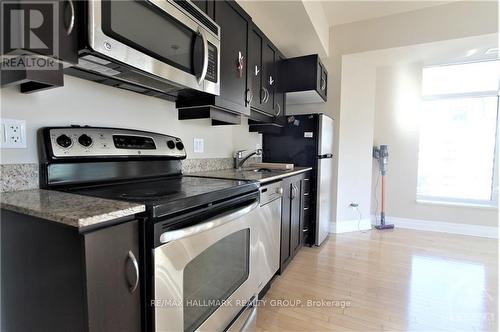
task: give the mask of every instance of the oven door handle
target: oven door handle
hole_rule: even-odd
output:
[[[198,82],[199,85],[203,84],[204,81],[207,73],[208,67],[209,58],[208,49],[208,40],[204,31],[201,27],[200,29],[199,27],[198,32],[202,39],[203,43],[203,53],[204,55],[202,71],[199,79]]]
[[[160,243],[165,244],[172,241],[181,239],[190,236],[203,232],[207,231],[214,228],[219,227],[241,217],[254,209],[259,206],[259,201],[256,201],[239,209],[231,211],[225,213],[210,219],[205,222],[180,229],[165,232],[160,235]]]

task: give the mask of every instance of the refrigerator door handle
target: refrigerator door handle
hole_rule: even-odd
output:
[[[318,159],[326,159],[333,158],[333,154],[331,153],[325,153],[327,154],[318,155]]]

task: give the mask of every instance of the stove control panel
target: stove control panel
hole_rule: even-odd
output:
[[[179,138],[167,135],[142,131],[112,128],[80,127],[59,127],[55,128],[47,128],[46,136],[49,140],[53,155],[57,158],[93,157],[140,156],[149,157],[153,156],[164,157],[170,157],[178,159],[182,159],[186,157],[186,152],[183,143]]]

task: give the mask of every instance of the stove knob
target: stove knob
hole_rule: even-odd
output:
[[[91,137],[85,134],[82,134],[78,139],[78,141],[82,146],[87,147],[91,146],[93,142]]]
[[[64,134],[62,134],[56,138],[56,142],[60,147],[67,148],[71,146],[72,145],[72,141],[71,138]]]
[[[182,142],[177,142],[176,145],[177,149],[182,150],[184,149],[184,146]]]
[[[176,146],[174,141],[173,140],[169,140],[168,142],[167,140],[167,146],[171,149],[175,148],[175,146]]]

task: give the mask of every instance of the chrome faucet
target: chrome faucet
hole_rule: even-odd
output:
[[[251,157],[255,155],[259,157],[262,153],[262,149],[256,149],[256,150],[248,154],[247,156],[243,157],[243,152],[248,151],[246,150],[238,150],[234,155],[234,168],[236,169],[240,169],[244,163],[246,161]]]

